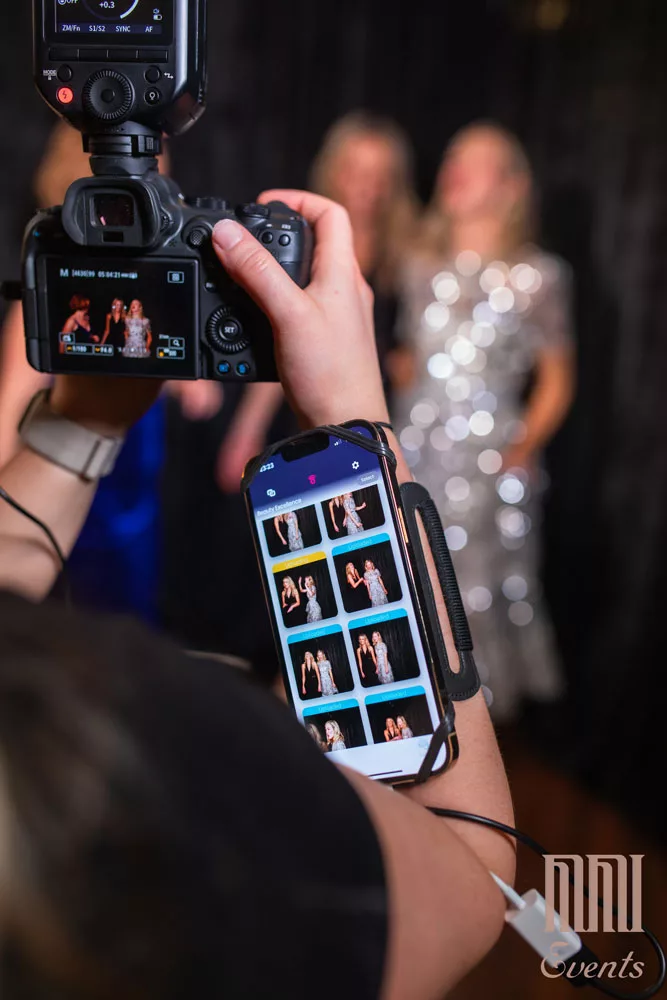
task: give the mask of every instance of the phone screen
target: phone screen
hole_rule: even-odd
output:
[[[298,717],[318,746],[333,759],[374,778],[392,781],[415,776],[419,769],[441,715],[438,696],[434,691],[409,579],[393,518],[391,500],[380,459],[360,446],[321,433],[319,450],[291,461],[279,453],[260,469],[249,489],[249,500],[268,594],[291,700]],[[434,767],[445,765],[447,751],[443,748]],[[370,430],[360,427],[359,431],[370,438]]]

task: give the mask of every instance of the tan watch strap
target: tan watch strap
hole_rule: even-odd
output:
[[[26,446],[49,461],[76,474],[83,480],[92,482],[107,476],[112,472],[124,442],[124,438],[106,437],[54,413],[50,406],[50,390],[42,390],[33,397],[19,425],[20,437]]]

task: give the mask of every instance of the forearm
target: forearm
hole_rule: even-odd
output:
[[[7,463],[19,448],[18,424],[31,398],[40,389],[48,385],[49,377],[32,369],[27,361],[23,327],[23,316],[21,306],[15,303],[10,309],[0,336],[0,468]]]
[[[525,429],[524,439],[516,447],[529,456],[541,451],[549,442],[561,425],[571,405],[574,393],[574,380],[573,359],[570,350],[544,356],[539,364],[534,388],[530,395],[522,418]]]
[[[456,725],[460,748],[460,757],[454,766],[442,775],[433,778],[424,785],[412,787],[406,794],[423,804],[482,814],[511,825],[514,821],[510,791],[495,735],[483,695],[481,691],[474,698],[456,704]],[[457,832],[486,864],[505,877],[514,877],[514,847],[495,833],[467,823],[455,823]],[[423,535],[424,545],[448,656],[454,670],[458,669],[458,658],[444,601],[427,540]],[[413,477],[404,459],[398,442],[393,434],[388,433],[391,445],[398,459],[397,476],[399,483],[411,481]]]
[[[69,555],[80,533],[95,495],[96,485],[85,482],[77,476],[44,459],[24,446],[0,472],[0,485],[19,503],[51,529],[65,556]],[[0,588],[19,592],[34,600],[41,600],[49,593],[60,571],[58,559],[48,539],[40,528],[0,499]]]
[[[229,434],[235,432],[252,434],[252,436],[264,438],[268,432],[273,420],[284,400],[284,393],[280,383],[255,383],[248,385],[235,414]]]

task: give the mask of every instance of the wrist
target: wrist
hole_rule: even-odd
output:
[[[389,417],[386,402],[383,397],[372,403],[367,401],[360,402],[361,396],[356,399],[347,400],[339,398],[320,406],[309,408],[307,412],[299,410],[299,421],[303,429],[309,429],[320,426],[342,424],[350,420],[363,419],[373,423],[378,422],[389,423]]]

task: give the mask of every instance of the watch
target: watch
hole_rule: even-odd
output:
[[[124,443],[124,437],[110,437],[102,435],[55,413],[50,407],[50,390],[42,390],[33,397],[19,425],[19,434],[25,445],[49,461],[77,475],[88,483],[110,475]]]

